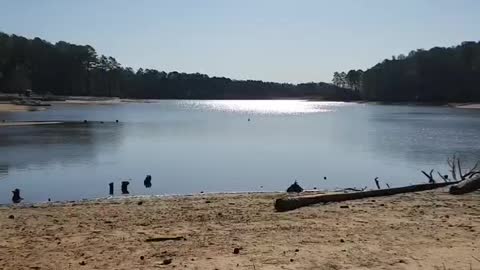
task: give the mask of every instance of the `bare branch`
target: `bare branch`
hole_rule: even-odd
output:
[[[449,164],[451,175],[452,173],[452,178],[455,180],[457,180],[456,173],[456,156],[455,154],[451,157],[453,158],[448,158],[447,160],[448,166]]]
[[[464,176],[464,178],[471,178],[477,174],[479,174],[480,172],[477,168],[480,164],[480,161],[476,163]]]
[[[443,175],[439,172],[437,172],[441,179],[445,181],[443,182],[449,182],[448,177],[448,175]]]
[[[433,170],[434,172],[433,168],[428,175],[425,171],[422,170],[421,172],[429,179],[429,183],[435,183],[435,180],[433,178]]]
[[[461,180],[465,180],[465,177],[462,173],[461,165],[461,161],[460,158],[457,158],[458,171],[461,178]]]

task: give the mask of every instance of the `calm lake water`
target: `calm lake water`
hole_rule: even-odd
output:
[[[278,191],[286,189],[295,179],[305,188],[331,189],[339,187],[374,187],[373,179],[378,176],[381,182],[396,186],[426,181],[420,170],[437,169],[447,173],[446,157],[457,152],[466,160],[480,160],[480,111],[439,107],[389,106],[332,102],[280,101],[177,101],[173,100],[151,103],[125,103],[113,105],[91,105],[57,104],[45,111],[14,113],[0,113],[0,119],[15,120],[105,121],[105,123],[75,123],[55,125],[12,127],[0,127],[0,203],[11,203],[11,190],[19,187],[26,202],[53,200],[76,200],[86,198],[107,197],[108,183],[115,182],[115,193],[120,196],[120,181],[131,179],[129,188],[131,195],[164,194],[186,194],[204,192]],[[152,188],[144,188],[143,181],[147,174],[152,175]]]

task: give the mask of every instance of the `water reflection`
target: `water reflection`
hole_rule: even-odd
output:
[[[26,202],[45,201],[50,198],[65,200],[70,198],[78,199],[85,190],[97,188],[89,183],[81,180],[95,179],[95,171],[81,168],[93,168],[97,164],[102,162],[100,154],[106,151],[114,154],[122,140],[123,129],[121,124],[97,124],[93,123],[87,124],[67,124],[9,127],[0,127],[0,178],[0,203],[9,203],[9,191],[19,188]]]
[[[45,125],[14,127],[2,127],[0,130],[0,149],[2,154],[0,158],[0,173],[4,167],[4,172],[8,172],[8,167],[13,167],[16,169],[25,169],[29,167],[39,167],[54,163],[64,166],[71,164],[88,163],[94,162],[99,148],[108,149],[114,151],[122,137],[122,125],[118,124],[104,124],[102,125],[93,123],[87,124],[72,123],[70,124]]]
[[[388,155],[399,160],[409,160],[413,163],[421,164],[425,166],[429,165],[438,168],[446,168],[446,158],[457,153],[468,167],[480,159],[480,145],[474,142],[480,141],[480,125],[479,112],[473,111],[465,111],[454,109],[438,107],[383,106],[371,106],[370,116],[375,128],[368,131],[368,135],[372,150],[382,151],[383,155]]]
[[[6,164],[0,164],[0,180],[1,180],[7,176],[8,174],[8,165]]]

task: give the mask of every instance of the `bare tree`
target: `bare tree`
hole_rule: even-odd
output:
[[[449,170],[454,181],[461,181],[473,178],[475,176],[480,173],[479,167],[480,165],[480,161],[477,162],[471,169],[464,173],[462,170],[462,160],[455,154],[447,159],[447,163],[449,167]],[[421,171],[429,180],[430,183],[435,183],[435,178],[434,180],[433,174],[434,170],[433,169],[428,173],[424,172],[426,171]],[[445,182],[450,182],[448,175],[444,175],[437,171],[438,176]]]

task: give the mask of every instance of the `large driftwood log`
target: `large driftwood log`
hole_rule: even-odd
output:
[[[434,183],[414,185],[404,187],[385,189],[358,192],[348,193],[326,194],[305,196],[277,199],[275,202],[275,209],[280,212],[288,211],[313,204],[322,203],[336,202],[360,199],[371,197],[387,196],[404,193],[424,191],[443,187],[459,183],[459,181],[454,182],[442,183]]]
[[[450,187],[449,193],[455,195],[459,195],[469,193],[480,189],[480,174],[476,176],[471,178],[463,181],[455,185]]]

